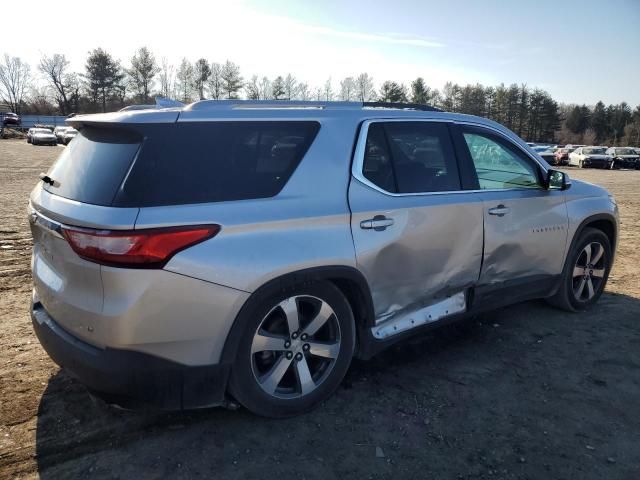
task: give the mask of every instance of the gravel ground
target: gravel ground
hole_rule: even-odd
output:
[[[18,140],[0,140],[0,308],[2,332],[0,339],[0,478],[209,478],[242,479],[263,478],[316,479],[368,478],[507,479],[639,479],[640,471],[640,256],[637,244],[640,239],[640,171],[570,170],[570,175],[607,186],[617,197],[623,221],[617,260],[605,295],[589,313],[571,315],[557,311],[538,301],[508,307],[401,344],[367,362],[355,362],[338,392],[316,411],[298,418],[278,421],[257,418],[244,411],[216,409],[170,414],[119,411],[91,398],[83,387],[60,371],[48,358],[33,335],[28,312],[30,289],[29,263],[30,243],[26,214],[27,194],[63,147],[34,147]]]

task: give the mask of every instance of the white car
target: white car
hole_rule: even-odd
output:
[[[78,132],[78,130],[74,129],[76,128],[68,127],[62,136],[62,142],[64,145],[68,145],[71,140],[76,136]]]
[[[34,128],[30,130],[30,143],[33,145],[57,145],[57,138],[51,130],[44,128]]]
[[[578,148],[569,154],[569,166],[577,166],[581,168],[586,167],[590,167],[611,168],[612,158],[607,153],[607,146],[585,146]]]
[[[59,143],[63,143],[63,138],[65,131],[71,127],[62,126],[59,126],[55,127],[53,132],[57,139],[58,144]]]

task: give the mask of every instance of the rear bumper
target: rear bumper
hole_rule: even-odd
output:
[[[221,364],[198,366],[188,366],[140,352],[108,348],[100,349],[80,340],[67,332],[51,318],[39,302],[32,305],[31,315],[34,330],[40,342],[53,361],[86,386],[89,390],[108,401],[126,407],[133,408],[145,406],[171,410],[187,409],[220,405],[225,404],[225,393],[230,366]]]

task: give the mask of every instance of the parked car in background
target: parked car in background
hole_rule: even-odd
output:
[[[532,149],[548,163],[551,165],[557,165],[557,164],[554,152],[554,146],[536,146]]]
[[[605,152],[611,157],[612,161],[611,168],[617,168],[640,169],[640,157],[637,151],[630,147],[611,147]]]
[[[8,113],[0,114],[1,116],[2,114],[2,123],[4,126],[15,125],[15,126],[20,125],[21,121],[21,117],[15,113],[11,112],[6,112]]]
[[[30,134],[27,137],[27,141],[33,145],[57,145],[57,141],[56,137],[52,131],[48,129],[44,128],[33,128],[29,130]]]
[[[63,138],[65,131],[72,127],[62,126],[58,126],[56,127],[55,127],[53,132],[55,135],[57,139],[58,143],[63,143]]]
[[[78,132],[75,128],[71,127],[67,127],[62,137],[62,142],[64,145],[68,145],[71,140],[78,134]]]
[[[429,109],[384,108],[375,103],[287,102],[221,102],[204,100],[187,107],[78,116],[69,122],[81,131],[31,193],[29,218],[33,239],[32,325],[49,356],[96,392],[119,404],[156,404],[173,410],[225,404],[229,396],[256,414],[281,418],[306,412],[326,399],[340,384],[353,358],[366,359],[412,334],[503,305],[543,297],[562,309],[581,312],[596,303],[603,291],[613,262],[619,221],[616,203],[604,188],[575,180],[543,163],[512,131],[486,119]]]
[[[569,162],[569,157],[570,153],[574,150],[571,148],[564,147],[556,150],[554,154],[556,158],[555,163],[557,165],[567,165]]]
[[[577,166],[581,168],[590,167],[611,168],[612,161],[611,157],[607,154],[607,146],[587,146],[583,147],[580,147],[569,154],[569,166]]]

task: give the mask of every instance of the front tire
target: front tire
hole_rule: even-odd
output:
[[[349,303],[340,290],[330,282],[323,281],[272,292],[258,293],[250,308],[242,311],[237,321],[244,328],[230,376],[229,387],[231,393],[245,408],[258,415],[277,418],[295,416],[309,411],[332,394],[339,385],[348,369],[355,349],[355,322]]]
[[[561,278],[561,282],[558,292],[547,301],[552,305],[567,311],[575,312],[584,310],[596,303],[602,294],[606,285],[612,264],[613,255],[611,245],[607,235],[600,230],[588,227],[583,231],[567,257]]]

